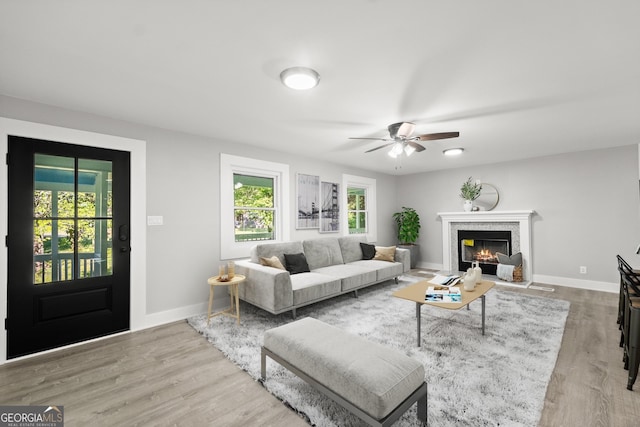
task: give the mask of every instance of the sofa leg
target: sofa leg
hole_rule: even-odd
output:
[[[394,279],[395,284],[398,284],[399,282],[399,278],[396,276]]]
[[[354,298],[358,298],[358,290],[354,290],[353,293]]]
[[[292,311],[292,317],[295,321],[296,317],[296,308],[293,308]]]

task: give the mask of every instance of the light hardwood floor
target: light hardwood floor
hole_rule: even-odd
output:
[[[305,421],[275,398],[228,360],[184,321],[166,325],[25,359],[0,366],[0,404],[39,405],[64,405],[66,426],[151,426],[168,425],[191,426],[307,426]],[[539,425],[544,427],[583,426],[631,427],[640,425],[640,379],[632,392],[626,390],[627,372],[623,369],[622,352],[618,345],[619,333],[616,323],[617,295],[555,286],[555,292],[509,289],[529,294],[570,300],[571,306],[557,363],[548,388],[542,415]]]

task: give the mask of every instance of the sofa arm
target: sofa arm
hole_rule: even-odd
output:
[[[235,261],[235,268],[237,273],[243,275],[247,278],[239,287],[239,297],[248,302],[275,314],[285,311],[293,306],[293,292],[289,272],[284,270],[255,263],[248,260]]]
[[[395,257],[395,261],[401,263],[403,266],[403,272],[407,272],[411,269],[410,265],[411,260],[410,257],[410,250],[408,249],[400,248],[396,248]]]

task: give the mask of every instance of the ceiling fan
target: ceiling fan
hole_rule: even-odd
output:
[[[389,154],[392,157],[396,157],[404,151],[409,157],[414,151],[421,152],[426,148],[416,141],[426,141],[455,138],[461,134],[458,132],[448,132],[425,134],[417,136],[412,136],[413,132],[415,128],[415,124],[410,122],[400,122],[387,126],[391,138],[365,138],[352,137],[348,139],[391,141],[388,143],[366,151],[366,153],[372,152],[386,147],[393,146]]]

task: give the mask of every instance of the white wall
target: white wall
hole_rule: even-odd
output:
[[[146,283],[146,327],[205,312],[208,299],[207,278],[216,274],[220,263],[219,224],[219,154],[225,153],[290,164],[291,214],[295,215],[295,179],[298,172],[320,175],[323,180],[341,182],[343,173],[377,179],[378,203],[378,243],[395,244],[395,232],[390,216],[394,212],[396,177],[359,170],[253,147],[236,142],[224,141],[161,129],[63,109],[4,96],[0,96],[0,117],[22,120],[146,141],[146,215],[163,216],[164,226],[147,226]],[[324,236],[313,230],[295,230],[295,221],[292,221],[291,239],[299,239]],[[217,309],[228,305],[228,298],[217,298]]]
[[[422,226],[420,238],[422,265],[440,268],[442,264],[442,231],[437,212],[462,211],[462,200],[458,197],[460,185],[470,176],[494,185],[501,195],[497,210],[518,210],[531,209],[536,211],[532,221],[533,281],[617,292],[619,280],[615,255],[620,254],[633,265],[640,265],[640,258],[634,252],[640,241],[638,159],[638,147],[634,145],[609,149],[589,151],[503,163],[398,177],[398,205],[414,207],[420,213]],[[579,274],[579,266],[587,266],[587,274]]]

